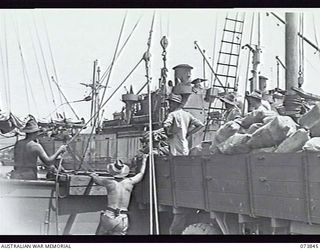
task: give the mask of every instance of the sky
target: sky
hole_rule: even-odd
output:
[[[169,71],[169,79],[173,80],[173,67],[184,62],[193,66],[192,78],[203,77],[203,60],[198,50],[193,47],[196,40],[201,48],[206,50],[206,55],[210,60],[214,59],[214,70],[222,35],[222,31],[226,14],[232,17],[236,12],[245,13],[245,24],[242,45],[250,43],[251,16],[255,13],[252,44],[257,44],[257,10],[189,9],[163,9],[159,10],[147,9],[40,9],[5,10],[1,9],[0,14],[0,46],[1,51],[0,74],[0,109],[9,111],[24,118],[29,112],[40,118],[47,118],[60,105],[59,111],[66,111],[67,117],[75,118],[70,109],[60,100],[57,88],[50,77],[57,75],[59,85],[69,101],[81,100],[91,91],[80,83],[92,83],[93,63],[96,59],[103,73],[112,61],[124,16],[127,15],[120,41],[120,47],[127,38],[136,22],[140,18],[138,25],[124,49],[114,64],[106,94],[106,98],[113,92],[138,62],[147,48],[147,42],[151,25],[152,16],[155,11],[155,20],[151,46],[151,73],[153,90],[157,87],[162,63],[160,40],[163,35],[168,36],[169,44],[167,51],[167,64]],[[283,18],[285,10],[270,10],[260,10],[262,55],[261,74],[269,78],[267,88],[272,89],[276,84],[276,63],[275,56],[279,56],[285,63],[284,25],[271,16],[267,16],[266,12],[273,11]],[[305,78],[304,89],[320,95],[317,79],[320,68],[320,55],[306,43],[304,47],[305,59]],[[320,10],[312,10],[304,9],[304,34],[315,43],[319,35]],[[138,91],[146,80],[143,62],[124,84],[128,88],[132,85],[134,91]],[[110,119],[115,111],[120,111],[123,104],[120,99],[125,90],[123,86],[105,106],[105,118]],[[244,48],[241,52],[239,72],[239,91],[243,94],[245,86],[249,50]],[[90,110],[90,102],[72,104],[79,117],[89,118]],[[280,67],[280,87],[284,88],[284,70]],[[206,66],[206,78],[211,79],[210,69]],[[52,99],[49,81],[54,94]]]

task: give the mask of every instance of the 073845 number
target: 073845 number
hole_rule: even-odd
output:
[[[300,243],[300,248],[305,249],[303,248],[308,249],[317,249],[318,248],[318,244],[314,244],[305,243],[301,244]]]

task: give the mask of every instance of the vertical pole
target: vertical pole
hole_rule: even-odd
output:
[[[298,73],[299,69],[298,56],[298,27],[299,13],[286,13],[285,16],[286,21],[285,32],[286,39],[285,44],[285,62],[286,67],[285,78],[285,86],[287,93],[286,95],[293,95],[296,93],[290,88],[294,87],[298,87]]]
[[[96,87],[96,72],[97,62],[99,61],[95,60],[94,62],[93,73],[92,87],[93,95],[94,98],[93,99],[94,103],[93,108],[93,114],[96,114],[97,110],[97,106],[96,93],[97,88]],[[94,126],[95,128],[96,123],[96,119],[94,119],[93,127]]]
[[[91,111],[91,116],[90,114],[91,118],[95,112],[95,106],[96,108],[95,100],[96,102],[95,97],[95,80],[96,66],[97,60],[94,61],[93,70],[93,75],[92,90],[92,96]],[[93,121],[91,121],[90,125],[93,126]]]
[[[205,62],[206,64],[204,57],[203,59],[203,79],[207,78],[206,77],[205,74],[206,76],[205,69]],[[203,50],[204,55],[205,54],[205,50]],[[204,83],[205,85],[205,82]]]
[[[99,91],[101,86],[100,81],[100,76],[101,70],[99,66],[97,68],[97,81],[95,95],[96,93],[96,103],[97,117],[96,128],[100,129],[100,106]]]
[[[94,61],[93,70],[93,75],[92,90],[92,94],[93,100],[92,98],[93,115],[96,115],[97,104],[96,93],[96,69],[98,61],[96,60]],[[92,138],[91,136],[88,138],[89,142],[89,162],[92,162],[92,156],[91,152],[93,151],[93,147]],[[94,132],[97,120],[97,117],[96,116],[93,120],[92,127],[91,135]]]
[[[280,64],[277,60],[277,88],[279,89],[280,82],[279,77],[279,66]]]
[[[251,91],[253,91],[255,89],[259,89],[259,66],[260,62],[261,44],[261,17],[259,12],[258,15],[258,42],[253,52],[253,68],[252,72],[253,76],[252,83],[252,87]]]

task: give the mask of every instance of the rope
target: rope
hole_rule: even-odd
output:
[[[197,41],[194,42],[194,43],[196,47],[197,50],[198,48],[198,50],[209,67],[211,71],[215,76],[215,79],[219,80],[218,81],[218,82],[222,88],[226,91],[226,87],[222,84],[221,80],[218,78],[217,74],[212,67],[210,63],[206,57],[203,52],[203,50],[201,50],[200,46],[199,46]]]
[[[160,13],[159,17],[159,21],[160,31],[159,35],[160,37],[159,39],[160,41],[163,36],[162,23],[162,16]]]
[[[59,205],[58,207],[59,199],[59,181],[58,183],[59,178],[59,174],[61,170],[62,165],[62,161],[63,159],[61,156],[61,160],[60,158],[59,163],[56,175],[55,182],[55,189],[56,193],[55,197],[56,205],[55,213],[56,217],[56,235],[59,235]]]
[[[102,109],[114,95],[120,88],[129,77],[134,71],[142,61],[144,59],[140,59],[140,61],[138,63],[128,75],[122,82],[114,91],[108,98],[100,107],[100,109]],[[87,125],[97,116],[98,112],[96,112],[83,126],[71,139],[67,144],[68,145],[74,140]]]
[[[43,77],[41,71],[38,57],[36,51],[34,40],[31,34],[31,27],[29,26],[28,25],[30,37],[32,44],[33,49],[35,58],[36,59],[37,69],[39,76],[41,84],[44,94],[45,99],[48,106],[50,105],[48,100],[49,100],[48,96],[47,95],[44,83]]]
[[[299,64],[298,81],[298,86],[301,87],[303,83],[304,65],[304,42],[302,37],[303,37],[304,30],[303,25],[304,27],[303,20],[303,14],[302,12],[299,16],[299,34],[301,34],[301,38],[300,36],[298,37],[299,47]]]
[[[7,70],[6,73],[7,71],[6,77],[7,75],[7,82],[6,80],[8,88],[7,89],[8,91],[9,109],[11,112],[11,95],[10,80],[9,65],[9,61],[8,56],[9,52],[8,52],[7,35],[6,24],[6,20],[4,17],[4,29],[5,43],[6,59],[6,66]]]
[[[217,32],[217,26],[218,20],[218,16],[217,14],[215,20],[214,35],[213,51],[212,54],[212,67],[214,67],[214,63],[215,55],[216,48]],[[212,87],[213,78],[213,74],[211,71],[211,77],[210,84]]]
[[[169,39],[170,27],[170,15],[168,12],[167,19],[167,36]]]
[[[147,50],[144,55],[144,57],[146,68],[146,75],[148,86],[148,92],[149,126],[149,158],[150,180],[150,202],[150,234],[153,235],[153,201],[155,205],[154,210],[155,208],[155,226],[157,236],[159,233],[159,227],[158,214],[156,190],[155,175],[155,171],[153,157],[153,153],[152,122],[152,101],[151,88],[150,65],[150,51],[152,39],[153,28],[154,26],[155,14],[154,12],[153,16],[147,44]]]
[[[317,33],[316,29],[315,20],[314,14],[312,14],[313,20],[313,25],[314,35],[317,48],[318,46],[319,48],[319,45],[317,37]],[[320,60],[320,53],[318,53],[319,58]],[[317,53],[317,52],[318,51],[314,52]]]
[[[28,113],[30,113],[30,102],[28,92],[28,87],[27,89],[28,84],[26,76],[26,70],[24,66],[24,60],[21,46],[20,41],[19,35],[16,24],[15,26],[15,31],[16,33],[18,46],[19,50],[19,54],[21,59],[21,63],[23,72],[23,76],[25,84],[24,88],[25,90],[27,103]]]
[[[31,110],[30,107],[30,101],[28,93],[28,86],[30,90],[31,97],[35,105],[35,108],[37,112],[37,113],[39,117],[39,113],[38,106],[36,103],[32,88],[29,77],[28,73],[27,68],[23,54],[23,51],[20,39],[19,32],[19,28],[18,24],[16,20],[14,20],[14,25],[17,38],[18,45],[20,54],[23,71],[24,79],[26,85],[25,86],[26,95],[27,99],[28,109],[29,114]]]
[[[0,42],[0,50],[1,62],[3,74],[2,75],[3,80],[4,84],[4,88],[6,104],[8,109],[9,109],[9,100],[7,79],[6,75],[7,75],[4,59],[4,54],[1,40],[0,39],[1,44]],[[3,33],[5,32],[0,32]],[[3,24],[4,26],[4,23]]]
[[[250,50],[248,53],[247,66],[245,82],[244,96],[243,98],[242,115],[244,115],[245,109],[245,103],[246,93],[248,82],[249,71],[250,57]],[[251,26],[250,37],[250,44],[252,44],[253,34],[254,21],[255,13],[253,13],[252,16]]]
[[[0,151],[10,148],[15,146],[15,144],[13,145],[7,146],[0,149]]]
[[[80,170],[84,161],[85,156],[91,142],[91,141],[93,134],[97,118],[99,117],[97,115],[96,118],[94,120],[94,125],[92,127],[89,137],[87,142],[86,147],[81,158],[81,161],[77,170]]]
[[[54,59],[53,55],[50,41],[47,27],[45,20],[42,14],[42,20],[44,25],[44,29],[45,31],[46,37],[48,44],[50,55],[51,60],[53,68],[56,81],[59,82],[59,81],[56,68]],[[62,96],[61,92],[57,92],[59,93],[60,102],[62,103]]]
[[[126,12],[122,23],[118,39],[115,50],[112,61],[110,67],[109,73],[107,78],[105,86],[99,106],[101,106],[101,102],[102,103],[105,96],[106,90],[108,86],[111,75],[112,70],[113,68],[114,62],[115,62],[118,49],[120,42],[124,27],[127,15],[127,12]]]
[[[60,94],[61,92],[62,97],[65,99],[66,103],[70,108],[78,120],[80,119],[78,115],[77,115],[75,111],[71,105],[71,101],[70,103],[68,100],[61,89],[59,85],[52,76],[52,80],[55,84],[59,92]]]
[[[36,29],[36,34],[40,49],[42,57],[42,60],[44,65],[47,78],[48,83],[50,88],[51,95],[54,106],[57,107],[55,100],[53,89],[51,84],[50,77],[48,71],[47,65],[45,59],[44,53],[39,35],[38,29],[36,24],[34,16],[33,15],[33,20],[35,31]]]
[[[119,57],[124,48],[131,37],[134,31],[138,25],[140,21],[142,16],[141,15],[135,24],[129,35],[120,49],[116,57],[116,59]],[[103,74],[101,78],[101,82],[102,82],[106,79],[105,78],[109,72],[111,65],[111,63]]]

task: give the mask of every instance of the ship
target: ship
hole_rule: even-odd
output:
[[[150,89],[150,50],[154,21],[153,17],[148,40],[148,49],[141,59],[146,65],[146,84],[135,93],[132,87],[122,95],[123,109],[114,113],[111,120],[100,120],[101,111],[106,103],[100,100],[100,84],[95,77],[98,73],[97,62],[94,62],[94,78],[91,87],[91,116],[87,122],[77,123],[51,124],[63,128],[56,136],[43,135],[39,140],[49,155],[66,142],[69,146],[69,152],[58,162],[68,171],[59,173],[50,180],[43,177],[36,181],[1,179],[1,213],[9,223],[2,224],[3,232],[11,234],[94,234],[99,218],[98,213],[106,207],[106,190],[91,183],[88,173],[95,171],[107,179],[106,165],[118,159],[131,166],[131,174],[135,173],[138,167],[136,156],[143,150],[142,138],[148,133],[160,128],[168,112],[168,96],[172,93],[183,95],[184,108],[206,124],[204,130],[189,138],[191,147],[210,141],[224,121],[221,117],[224,108],[220,98],[229,93],[235,93],[240,103],[244,95],[239,95],[239,57],[246,47],[249,52],[249,58],[253,60],[251,80],[246,78],[244,90],[260,89],[270,96],[276,91],[280,91],[278,82],[277,88],[267,91],[267,78],[260,73],[259,65],[262,48],[260,44],[243,44],[242,39],[245,20],[244,13],[229,12],[225,20],[219,52],[215,70],[200,46],[200,42],[193,42],[205,66],[214,77],[210,84],[204,84],[209,80],[204,77],[192,78],[192,66],[188,64],[181,64],[173,66],[174,79],[168,79],[167,52],[169,41],[165,35],[161,39],[163,66],[160,70],[159,82],[156,91]],[[149,149],[150,157],[155,157],[155,164],[151,163],[143,181],[134,188],[129,209],[131,224],[128,234],[168,234],[172,216],[172,207],[178,206],[191,208],[199,212],[190,217],[184,234],[288,234],[319,233],[320,228],[317,213],[317,195],[313,189],[318,183],[316,167],[319,161],[316,154],[299,153],[289,154],[251,154],[213,157],[209,155],[185,156],[154,155]],[[298,29],[299,13],[285,13],[285,21],[275,14],[270,14],[285,26],[286,32],[285,90],[286,98],[285,113],[297,119],[297,108],[301,106],[301,98],[316,100],[320,100],[318,96],[302,91],[303,77],[299,68],[297,43],[302,40],[312,44]],[[276,168],[264,173],[260,166],[270,166],[283,165],[282,169]],[[93,125],[90,134],[80,133],[91,121]],[[273,191],[280,184],[273,178],[278,178],[284,183],[281,191]],[[150,221],[150,214],[158,216],[158,221]],[[248,108],[242,101],[242,110]],[[46,128],[51,127],[47,124],[39,124]],[[283,62],[278,58],[278,66]],[[292,186],[292,192],[287,191]],[[269,177],[262,177],[263,173]]]

